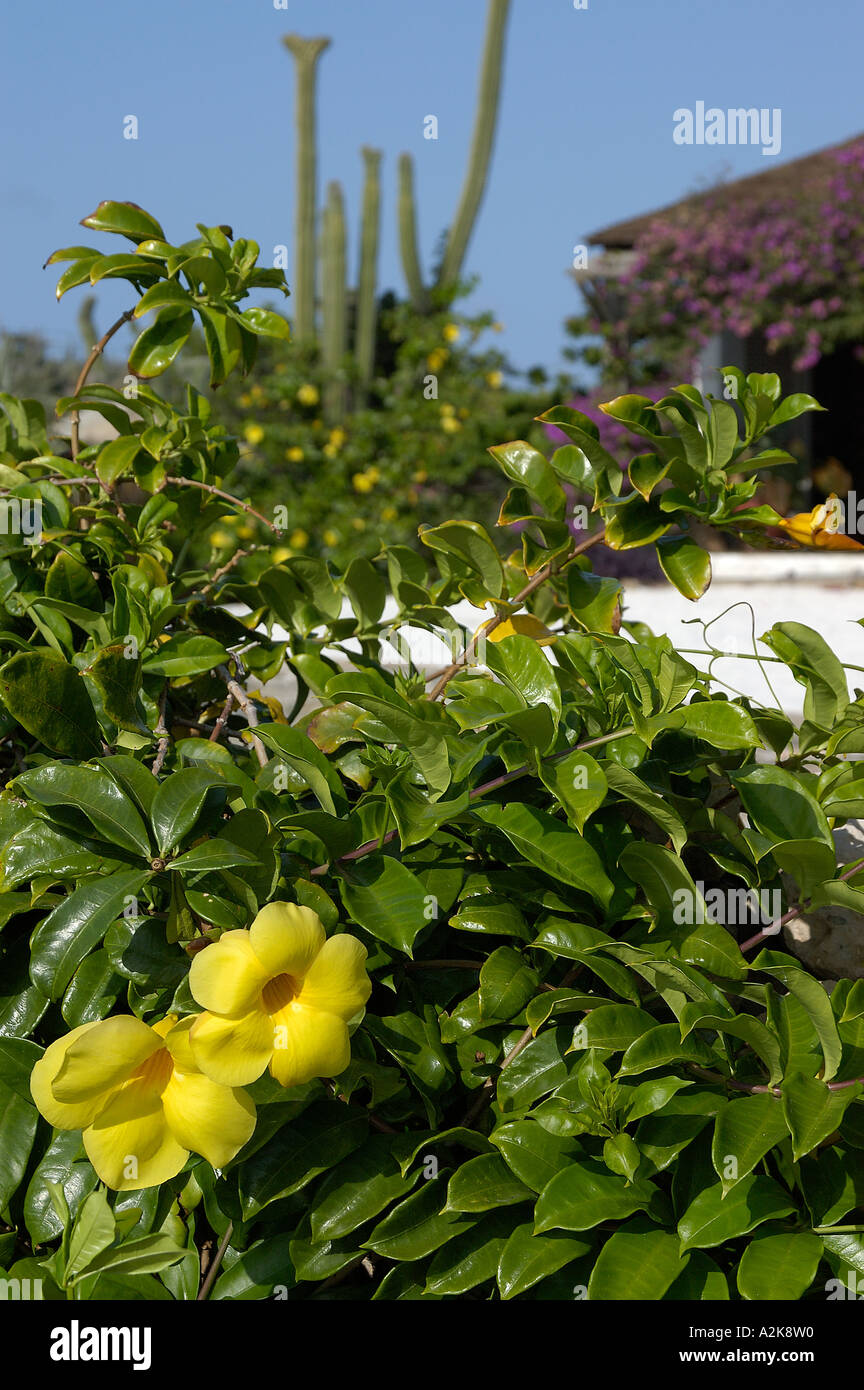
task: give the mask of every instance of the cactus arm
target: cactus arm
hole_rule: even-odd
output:
[[[318,60],[331,43],[329,38],[307,39],[293,34],[284,37],[283,42],[294,56],[296,73],[295,112],[297,147],[296,166],[296,200],[294,294],[294,323],[295,341],[299,344],[313,342],[315,337],[316,237],[316,189],[317,167],[316,128],[316,77]]]
[[[402,153],[399,158],[398,171],[398,207],[400,248],[404,272],[413,306],[420,313],[426,312],[428,308],[428,294],[423,282],[418,251],[413,180],[413,164],[410,154]]]
[[[381,151],[363,146],[362,153],[365,165],[365,175],[362,214],[360,258],[358,278],[355,353],[359,379],[362,387],[368,386],[374,371],[376,314],[377,269],[380,211],[380,177]]]
[[[346,231],[344,201],[341,187],[336,181],[329,183],[323,226],[323,291],[322,360],[327,376],[327,385],[325,389],[325,414],[330,422],[341,420],[345,407],[344,361],[347,343],[346,298]]]
[[[458,280],[487,182],[498,114],[504,47],[510,0],[490,0],[479,90],[479,97],[468,167],[456,216],[450,230],[438,278],[439,285],[451,285]]]

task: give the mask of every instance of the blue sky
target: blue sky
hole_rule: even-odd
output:
[[[269,264],[276,244],[293,245],[293,61],[279,40],[285,32],[333,36],[320,68],[319,133],[321,199],[327,179],[340,179],[348,201],[352,275],[356,263],[363,143],[384,149],[380,285],[404,290],[396,236],[395,178],[398,153],[405,148],[415,155],[421,249],[426,268],[457,204],[469,147],[486,8],[485,0],[294,0],[284,10],[265,0],[152,0],[143,7],[102,0],[56,1],[7,9],[0,100],[3,142],[4,215],[0,224],[0,328],[41,330],[55,345],[77,344],[74,322],[81,291],[54,301],[55,268],[40,265],[54,247],[100,240],[75,224],[103,198],[132,199],[157,215],[174,241],[193,235],[195,221],[223,222],[260,242]],[[588,10],[574,10],[573,0],[513,0],[500,125],[489,187],[465,268],[482,276],[471,307],[492,309],[507,327],[500,343],[516,367],[560,365],[564,317],[577,308],[578,296],[566,273],[574,245],[600,226],[665,204],[724,173],[739,177],[775,163],[753,147],[678,145],[672,139],[674,110],[704,101],[707,106],[782,109],[782,162],[864,131],[860,70],[864,22],[861,0],[588,0]],[[127,303],[121,286],[106,286],[99,296],[98,321],[106,325]],[[423,140],[423,118],[438,116],[439,140]],[[123,139],[123,117],[139,119],[139,140]]]

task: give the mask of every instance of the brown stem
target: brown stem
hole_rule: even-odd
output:
[[[234,706],[235,700],[233,694],[229,692],[223,708],[217,719],[215,726],[209,736],[209,741],[218,742],[225,725]]]
[[[228,1247],[233,1231],[233,1222],[229,1221],[227,1228],[214,1257],[208,1268],[197,1295],[197,1301],[205,1301],[208,1297]]]
[[[807,905],[805,902],[799,901],[784,913],[781,917],[770,923],[759,932],[739,945],[742,952],[753,948],[767,938],[778,935],[783,926],[794,920]],[[852,877],[864,868],[860,861],[840,876],[836,881],[841,882]]]
[[[134,308],[124,312],[93,347],[82,368],[74,387],[73,394],[76,398],[83,389],[92,367],[110,340],[122,326],[134,317]],[[77,462],[79,447],[79,413],[76,408],[70,415],[70,440],[72,459]]]
[[[169,484],[175,486],[196,488],[211,495],[220,497],[230,502],[256,518],[278,537],[282,535],[281,530],[277,527],[251,505],[220,489],[211,484],[204,483],[198,480],[173,476],[166,476],[160,489]]]
[[[461,1122],[463,1127],[470,1127],[476,1120],[491,1101],[497,1081],[497,1077],[489,1077],[483,1084],[477,1098]],[[499,1074],[509,1066],[534,1037],[534,1029],[528,1027],[502,1061]],[[566,974],[557,988],[565,988],[574,981],[583,968],[581,964],[571,968]]]
[[[157,725],[154,731],[159,741],[156,756],[151,769],[153,775],[157,777],[162,768],[169,746],[170,736],[165,724],[165,712],[168,690],[168,686],[166,682],[159,700],[159,712]]]
[[[431,701],[436,700],[443,692],[450,680],[467,662],[474,653],[481,631],[486,637],[505,620],[504,615],[496,615],[493,619],[479,629],[470,640],[456,660],[444,672],[428,696]],[[551,561],[539,570],[513,600],[513,604],[521,604],[555,572]],[[605,535],[605,526],[601,528],[573,549],[558,568],[560,569],[603,539]]]
[[[253,732],[251,741],[259,763],[262,768],[268,764],[268,758],[261,740],[253,733],[258,723],[258,718],[253,704],[243,689],[231,676],[225,665],[217,667],[217,672],[225,682],[230,696],[235,700]]]
[[[551,762],[558,760],[575,751],[579,751],[606,743],[635,732],[631,724],[610,733],[590,739],[551,755],[545,757],[541,760]],[[473,800],[490,792],[498,789],[534,770],[531,765],[524,765],[520,767],[480,785],[469,792],[469,799]],[[363,857],[390,842],[398,835],[398,829],[392,829],[382,836],[367,842],[339,857],[338,862],[350,861]],[[312,876],[321,876],[329,870],[329,864],[315,866],[310,872]]]

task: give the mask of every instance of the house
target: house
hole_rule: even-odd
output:
[[[861,359],[864,340],[864,305],[856,317],[854,301],[855,281],[864,277],[864,239],[861,245],[849,248],[855,264],[837,274],[818,303],[827,305],[824,318],[834,317],[836,343],[805,365],[795,365],[797,353],[787,346],[771,352],[763,331],[740,335],[724,326],[699,347],[695,382],[717,396],[724,391],[718,368],[729,363],[748,371],[779,372],[785,395],[796,390],[811,393],[828,411],[803,415],[784,443],[809,464],[817,498],[828,490],[854,486],[864,495],[864,363]],[[755,174],[697,192],[672,205],[599,229],[588,238],[587,266],[572,272],[590,305],[608,304],[615,283],[632,271],[646,235],[663,223],[693,230],[693,235],[720,219],[757,213],[756,220],[769,227],[773,216],[788,236],[789,220],[809,218],[812,236],[814,207],[831,208],[835,198],[839,225],[833,250],[839,245],[841,266],[849,241],[849,217],[855,217],[864,227],[864,135],[782,164],[774,163]],[[849,188],[837,193],[838,171],[854,170]],[[729,303],[747,296],[734,286],[729,291]],[[787,291],[794,302],[794,288]]]

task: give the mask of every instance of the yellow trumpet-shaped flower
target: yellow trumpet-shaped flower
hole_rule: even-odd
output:
[[[152,1027],[132,1016],[118,1016],[79,1026],[50,1045],[31,1073],[31,1092],[38,1110],[57,1130],[82,1129],[85,1150],[100,1179],[114,1190],[127,1191],[158,1185],[178,1175],[193,1150],[215,1167],[225,1166],[251,1137],[256,1123],[255,1105],[244,1092],[218,1084],[200,1071],[190,1050],[189,1035],[194,1019],[170,1016]]]
[[[347,934],[326,938],[319,917],[309,908],[278,901],[261,909],[249,929],[229,931],[193,959],[189,980],[192,995],[205,1010],[192,1027],[190,1039],[196,1062],[206,1075],[226,1086],[241,1086],[256,1080],[267,1068],[283,1086],[292,1087],[318,1077],[338,1076],[350,1062],[349,1020],[364,1007],[372,988],[365,970],[366,950],[360,942]]]
[[[521,613],[506,619],[488,633],[488,640],[492,642],[499,642],[514,635],[520,635],[532,638],[540,645],[548,645],[556,641],[556,635],[534,616],[526,613]],[[487,622],[483,627],[489,627]]]
[[[837,549],[864,549],[864,545],[839,529],[842,522],[842,506],[835,494],[831,494],[825,503],[819,505],[810,512],[801,513],[782,520],[778,523],[798,544],[809,547]]]

